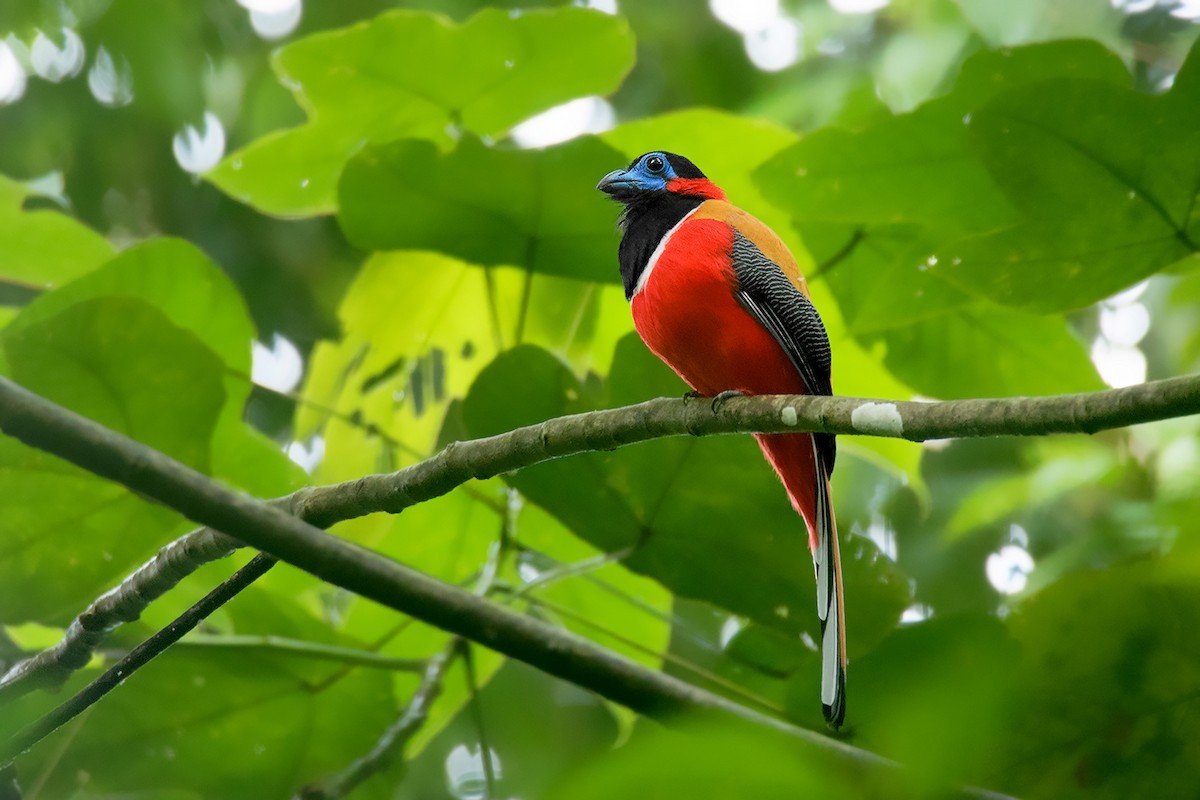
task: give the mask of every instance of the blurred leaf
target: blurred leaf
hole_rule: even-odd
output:
[[[1153,559],[1100,572],[1076,573],[1024,601],[1011,623],[1013,633],[1026,652],[1017,677],[1022,696],[1014,706],[1017,718],[1008,749],[998,765],[997,787],[1029,796],[1083,797],[1179,796],[1191,792],[1198,779],[1200,719],[1194,699],[1200,689],[1200,658],[1192,632],[1200,621],[1200,606],[1195,559]]]
[[[592,545],[608,552],[633,547],[621,563],[635,572],[651,576],[680,596],[704,599],[737,613],[792,633],[817,631],[816,615],[808,613],[814,588],[804,523],[790,510],[785,495],[750,437],[714,437],[697,440],[677,438],[645,443],[613,453],[591,453],[529,467],[509,477],[510,483]],[[464,404],[463,417],[472,436],[482,436],[575,411],[626,404],[651,396],[676,393],[683,386],[631,336],[620,343],[604,397],[588,398],[563,363],[535,348],[521,347],[503,354],[481,373]],[[863,637],[890,628],[907,602],[908,588],[892,563],[881,557],[868,539],[854,539],[842,545],[847,593],[855,593],[855,616],[865,621],[852,636],[851,651],[871,646]]]
[[[911,768],[916,780],[932,787],[946,787],[979,779],[980,772],[991,763],[992,753],[1001,740],[1002,724],[1011,706],[1018,649],[1001,623],[992,616],[940,616],[928,621],[899,628],[876,649],[852,664],[853,693],[848,708],[858,745],[891,757]],[[796,687],[794,703],[805,702],[804,687]]]
[[[641,726],[631,741],[601,759],[583,765],[545,796],[555,799],[587,800],[620,797],[635,797],[646,800],[690,800],[701,797],[838,797],[867,796],[884,798],[907,796],[904,781],[893,781],[889,787],[880,783],[865,769],[856,773],[837,765],[795,739],[740,723],[729,723],[719,726],[714,721],[697,720],[668,728]]]
[[[434,249],[483,265],[517,265],[540,272],[596,281],[618,282],[615,253],[618,241],[612,207],[594,187],[597,180],[622,160],[620,155],[593,138],[585,137],[542,151],[502,151],[486,147],[469,136],[451,153],[440,156],[434,144],[413,139],[368,149],[350,161],[339,185],[340,222],[350,241],[367,249]]]
[[[197,338],[171,324],[160,312],[140,300],[122,298],[100,298],[79,303],[50,318],[6,333],[2,342],[12,378],[25,387],[203,471],[208,468],[210,443],[224,399],[220,362]],[[65,612],[75,612],[156,547],[168,541],[179,520],[174,514],[117,486],[6,437],[0,440],[0,475],[8,501],[0,512],[4,543],[0,558],[0,582],[23,590],[3,593],[1,617],[8,621],[59,621]]]
[[[156,117],[172,126],[186,122],[199,122],[206,106],[204,86],[196,77],[213,68],[213,60],[206,47],[207,20],[184,3],[153,0],[122,0],[103,4],[91,31],[94,46],[103,46],[116,60],[116,64],[128,63],[140,115]],[[63,24],[72,25],[69,16]],[[85,4],[75,0],[76,7]]]
[[[9,282],[28,287],[47,288],[59,285],[91,270],[112,256],[112,248],[102,236],[63,214],[50,210],[22,211],[22,204],[31,194],[26,187],[0,175],[0,253],[4,254],[0,266],[0,282]]]
[[[947,536],[954,537],[962,536],[979,527],[1001,521],[1019,511],[1035,507],[1075,490],[1090,486],[1102,485],[1115,469],[1115,455],[1110,448],[1090,440],[1064,439],[1046,443],[1038,457],[1039,466],[993,482],[979,484],[962,498],[946,528]]]
[[[1008,0],[1004,3],[996,3],[991,0],[955,0],[966,18],[990,46],[1008,46],[1053,39],[1084,38],[1097,40],[1110,47],[1127,45],[1118,37],[1125,8],[1089,0]]]
[[[884,44],[874,71],[877,95],[886,105],[896,111],[908,111],[935,93],[961,59],[962,53],[970,48],[970,32],[956,19],[945,19],[908,30],[898,31]],[[925,3],[934,7],[945,4]]]
[[[460,26],[438,14],[401,10],[383,14],[368,23],[303,39],[280,50],[273,66],[310,117],[307,125],[267,135],[231,155],[208,176],[221,190],[270,214],[303,216],[334,211],[336,179],[344,163],[365,143],[381,143],[408,136],[448,145],[456,128],[494,138],[529,116],[575,97],[612,92],[633,64],[632,35],[623,19],[589,10],[566,8],[509,13],[485,8]]]
[[[499,540],[502,516],[473,493],[461,489],[406,510],[402,515],[376,515],[336,526],[335,531],[437,579],[474,590],[482,570]],[[416,622],[389,609],[360,598],[347,599],[350,605],[339,624],[340,633],[368,642],[381,654],[401,658],[426,658],[442,651],[452,637],[438,629]],[[430,709],[429,718],[409,743],[408,754],[415,757],[450,723],[471,697],[458,666],[447,677],[437,703]],[[481,687],[486,686],[506,660],[501,654],[477,647],[475,651],[477,677]],[[398,693],[410,691],[415,685],[412,675],[396,674],[395,681]],[[306,580],[292,583],[320,593],[319,582]]]
[[[397,800],[461,800],[486,794],[480,739],[486,737],[496,775],[494,797],[543,798],[548,785],[581,761],[606,754],[611,746],[617,730],[610,714],[597,696],[517,661],[509,661],[478,695],[478,707],[462,709],[418,757],[405,764],[395,764],[363,789],[377,788],[383,796]],[[457,667],[448,674],[445,686],[451,690],[465,684],[465,677]]]
[[[206,797],[241,798],[288,797],[311,780],[342,768],[367,751],[396,714],[387,673],[360,668],[328,686],[317,688],[303,674],[311,665],[302,659],[265,652],[225,652],[179,648],[161,656],[90,711],[87,726],[69,726],[21,761],[22,774],[47,774],[47,796],[69,796],[83,774],[89,790],[110,796],[184,785]],[[118,750],[129,757],[112,758]]]

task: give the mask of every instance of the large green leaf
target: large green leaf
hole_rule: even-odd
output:
[[[857,133],[826,128],[788,148],[758,169],[755,177],[769,199],[790,211],[831,284],[852,333],[867,343],[884,331],[904,326],[925,326],[941,314],[955,314],[972,304],[970,295],[941,279],[952,257],[943,255],[940,248],[968,231],[990,230],[1015,221],[1016,212],[973,149],[966,124],[975,108],[997,92],[1065,75],[1121,84],[1128,83],[1128,75],[1120,61],[1094,42],[1066,41],[977,54],[966,61],[952,93],[927,103],[911,113],[886,120]],[[938,395],[934,388],[915,384],[911,376],[896,373],[920,391]],[[930,329],[927,340],[944,332]],[[1016,385],[1008,393],[1027,391]]]
[[[541,272],[597,281],[619,281],[615,255],[618,242],[613,208],[594,187],[597,179],[623,159],[621,155],[590,136],[541,151],[503,151],[487,147],[469,136],[452,152],[442,156],[432,143],[411,139],[368,149],[350,161],[339,185],[340,222],[350,241],[367,249],[432,249],[482,265],[515,265]]]
[[[1003,89],[1063,76],[1128,83],[1128,74],[1118,59],[1094,42],[1070,41],[976,54],[966,62],[951,94],[931,101],[911,113],[888,119],[858,133],[826,128],[806,138],[771,159],[757,171],[756,178],[768,198],[791,211],[801,223],[813,220],[837,221],[867,226],[914,222],[947,232],[993,228],[1013,219],[1012,208],[972,149],[964,118],[987,99]]]
[[[1014,707],[1016,722],[996,779],[1002,788],[1029,796],[1082,797],[1168,797],[1188,794],[1200,779],[1200,719],[1195,700],[1200,690],[1200,654],[1192,632],[1200,621],[1200,598],[1194,561],[1173,558],[1151,560],[1103,571],[1074,574],[1024,601],[1012,622],[1013,633],[1026,651],[1017,679],[1022,695]]]
[[[1099,389],[1103,386],[1081,343],[1061,317],[1046,317],[984,303],[950,314],[940,315],[922,323],[888,330],[881,338],[886,344],[885,362],[889,370],[916,389],[931,396],[949,399],[979,396],[1004,396],[1022,394],[1051,394]]]
[[[0,175],[0,260],[0,281],[42,289],[59,285],[98,266],[112,256],[112,247],[101,235],[61,213],[47,210],[23,211],[22,204],[31,193],[25,186]]]
[[[1186,82],[1164,96],[1150,97],[1103,82],[1065,79],[1013,89],[998,96],[974,114],[970,125],[973,141],[997,183],[1024,215],[1022,223],[945,248],[938,272],[959,285],[1011,305],[1045,311],[1072,309],[1099,300],[1200,249],[1200,223],[1194,214],[1200,183],[1200,92],[1192,91]],[[1200,62],[1200,50],[1191,57]]]
[[[486,8],[460,25],[439,14],[402,10],[385,13],[368,23],[308,37],[279,51],[273,66],[310,117],[307,125],[267,135],[228,157],[208,177],[225,192],[268,213],[292,216],[332,212],[335,207],[335,184],[342,165],[366,143],[380,143],[404,137],[418,137],[447,146],[459,129],[494,138],[532,114],[575,97],[612,92],[633,64],[633,40],[623,19],[576,7],[511,13]]]
[[[101,298],[78,303],[52,317],[4,335],[3,346],[11,377],[27,388],[203,471],[208,468],[210,443],[224,400],[221,364],[208,348],[143,301],[125,298]],[[179,518],[125,490],[8,438],[0,440],[0,478],[7,501],[0,510],[0,582],[23,590],[0,595],[5,620],[58,620],[100,594],[112,581],[169,538]]]
[[[223,378],[226,401],[215,433],[210,466],[211,473],[263,497],[283,493],[300,483],[299,470],[267,439],[243,423],[244,408],[250,393],[251,343],[256,333],[244,301],[230,279],[194,245],[180,239],[152,239],[127,249],[100,268],[32,301],[12,323],[8,331],[11,335],[49,319],[72,306],[90,299],[106,297],[138,298],[154,306],[175,326],[191,333],[224,363]]]
[[[816,616],[810,613],[813,579],[804,523],[792,512],[783,492],[749,436],[659,440],[614,453],[586,454],[539,465],[511,475],[510,482],[592,545],[605,551],[635,548],[622,562],[635,572],[651,576],[678,595],[708,600],[729,610],[786,631],[816,633]],[[619,405],[658,395],[678,393],[685,387],[631,336],[620,344],[604,395],[584,398],[584,390],[561,362],[536,348],[524,347],[505,352],[480,375],[463,405],[463,416],[471,436],[482,436],[589,407]],[[851,652],[870,647],[872,637],[892,626],[907,602],[908,589],[900,573],[868,540],[850,537],[842,547],[847,595],[855,597],[854,614],[870,621],[851,631]]]

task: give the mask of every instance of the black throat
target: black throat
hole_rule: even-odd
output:
[[[689,213],[703,203],[705,198],[684,196],[663,192],[653,192],[639,196],[627,202],[619,223],[624,233],[619,249],[619,264],[627,300],[632,298],[639,279],[654,251],[667,233]]]

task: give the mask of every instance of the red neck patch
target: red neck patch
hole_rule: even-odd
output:
[[[728,200],[723,190],[706,178],[674,178],[669,181],[666,187],[669,192],[676,194],[718,200]]]

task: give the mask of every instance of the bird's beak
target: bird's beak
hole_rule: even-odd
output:
[[[634,187],[634,181],[629,178],[628,171],[624,169],[618,169],[610,172],[603,177],[596,186],[598,190],[615,197],[625,194]]]

